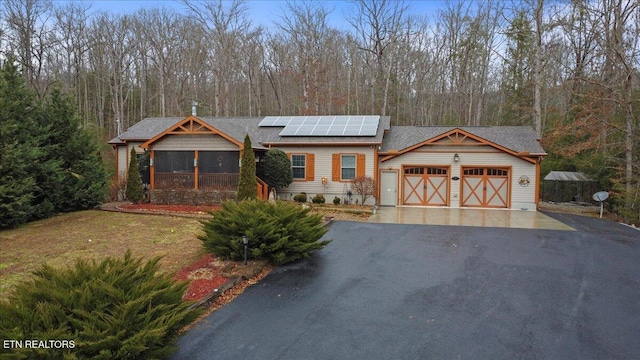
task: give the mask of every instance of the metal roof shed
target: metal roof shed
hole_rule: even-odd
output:
[[[542,193],[542,197],[544,201],[563,202],[573,202],[580,203],[589,202],[591,198],[591,194],[595,192],[597,182],[581,172],[557,171],[551,171],[544,177]]]

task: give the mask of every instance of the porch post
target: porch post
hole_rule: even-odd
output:
[[[154,161],[155,156],[155,152],[153,149],[150,154],[150,189],[155,189],[155,159]]]
[[[539,156],[536,162],[536,175],[535,184],[536,185],[535,192],[535,202],[536,210],[538,210],[538,208],[540,200],[540,186],[542,183],[540,176],[541,176],[541,164],[542,158],[540,157]]]
[[[199,154],[198,150],[195,150],[194,153],[194,189],[196,189],[197,190],[199,186],[198,182],[199,174]]]
[[[378,145],[374,145],[373,147],[374,151],[373,162],[374,160],[374,170],[373,174],[374,184],[374,197],[375,201],[374,205],[376,205],[380,203],[380,181],[379,162],[378,149]]]

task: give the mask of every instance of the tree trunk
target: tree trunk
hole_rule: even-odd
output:
[[[535,11],[536,33],[535,61],[534,70],[534,117],[535,129],[540,139],[542,138],[542,111],[541,107],[542,67],[542,46],[543,24],[542,25],[543,17],[543,6],[544,0],[537,0],[537,3]]]

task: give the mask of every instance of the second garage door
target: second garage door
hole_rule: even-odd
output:
[[[403,173],[403,205],[410,205],[437,206],[448,206],[448,175],[449,171],[448,167],[420,166],[405,166]]]
[[[466,207],[508,208],[510,200],[509,197],[509,175],[510,171],[508,168],[484,167],[462,168],[462,173],[461,206]]]

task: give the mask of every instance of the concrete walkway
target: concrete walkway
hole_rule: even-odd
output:
[[[375,223],[402,224],[420,224],[466,226],[509,228],[539,229],[558,230],[576,230],[571,227],[540,212],[516,210],[490,209],[427,208],[417,207],[383,207],[378,209],[378,213],[371,216],[368,222]]]

